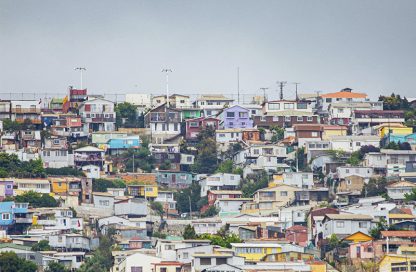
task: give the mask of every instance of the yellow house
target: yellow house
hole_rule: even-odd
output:
[[[256,214],[263,215],[269,215],[274,212],[276,212],[278,208],[286,205],[292,202],[295,198],[295,192],[302,190],[297,187],[284,184],[274,184],[273,187],[264,188],[259,190],[254,193],[253,200],[252,202],[248,202],[243,204],[242,209],[242,213]]]
[[[373,238],[371,236],[366,234],[359,231],[348,236],[343,239],[345,241],[353,242],[354,243],[365,242],[373,240]]]
[[[413,133],[413,129],[412,127],[408,127],[402,124],[394,123],[384,123],[386,124],[381,124],[375,127],[375,128],[379,135],[381,139],[382,138],[390,133],[393,135],[406,135],[411,134]]]
[[[379,272],[403,271],[414,271],[410,268],[414,266],[410,263],[412,263],[416,261],[416,256],[402,255],[392,254],[388,254],[383,256],[379,263]]]
[[[129,195],[136,197],[139,197],[153,200],[154,199],[158,197],[158,185],[155,183],[143,183],[143,182],[140,184],[131,184],[127,185],[127,190]]]
[[[246,261],[256,262],[260,261],[265,258],[266,255],[283,252],[282,251],[282,245],[277,243],[232,243],[231,245],[233,250],[234,250],[236,256],[243,257],[247,260]]]
[[[81,192],[81,181],[79,178],[71,177],[54,177],[49,179],[50,180],[52,192],[57,195],[66,195],[70,193],[77,193]]]
[[[330,137],[335,136],[346,136],[347,134],[347,127],[343,126],[333,125],[323,125],[322,128],[323,132],[322,133],[322,140],[328,140]]]
[[[311,267],[311,272],[326,272],[327,270],[327,263],[323,261],[309,261],[311,262],[307,262]]]

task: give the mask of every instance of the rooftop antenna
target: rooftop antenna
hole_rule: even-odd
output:
[[[295,89],[296,101],[298,101],[299,100],[298,95],[298,85],[301,83],[297,82],[293,82],[294,86],[295,84]]]
[[[259,89],[263,91],[263,102],[266,102],[267,101],[266,94],[266,90],[270,89],[266,87],[263,87]]]
[[[76,70],[80,71],[80,89],[83,90],[83,72],[87,70],[86,69],[85,67],[77,67],[73,69]]]
[[[278,86],[279,84],[280,92],[280,100],[283,100],[283,88],[287,83],[287,81],[277,81]]]

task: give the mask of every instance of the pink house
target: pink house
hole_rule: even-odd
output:
[[[186,139],[196,139],[200,131],[210,126],[211,127],[215,130],[217,130],[219,126],[219,119],[212,117],[198,117],[200,118],[188,119],[186,121]]]
[[[302,245],[306,245],[308,241],[308,234],[307,227],[299,225],[295,225],[291,227],[286,229],[285,237],[286,239],[287,240],[295,244]]]

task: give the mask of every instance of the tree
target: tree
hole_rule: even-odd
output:
[[[132,104],[128,102],[122,102],[124,103],[119,103],[115,106],[116,118],[116,126],[119,127],[134,128],[138,127],[137,108],[137,106]]]
[[[384,231],[388,229],[388,226],[386,221],[382,216],[374,228],[370,229],[369,233],[370,235],[371,236],[376,239],[380,239],[381,237],[381,231]]]
[[[387,192],[387,181],[385,177],[382,177],[377,179],[373,178],[370,178],[369,182],[366,184],[364,186],[361,194],[366,197],[377,196],[385,196]]]
[[[156,212],[159,216],[163,217],[164,211],[163,205],[159,202],[152,201],[150,204],[151,209]]]
[[[219,211],[218,210],[215,206],[209,206],[209,208],[200,216],[205,217],[212,217],[218,214]]]
[[[337,234],[332,234],[329,239],[329,245],[331,250],[334,249],[338,248],[339,244],[340,246],[340,241],[336,235]]]
[[[81,266],[78,272],[104,272],[109,271],[113,265],[112,251],[111,250],[115,242],[113,235],[115,233],[114,229],[110,228],[107,232],[105,236],[101,236],[98,248],[94,251],[93,256],[87,259]]]
[[[346,160],[347,164],[349,164],[353,166],[358,166],[361,162],[360,156],[360,152],[358,151],[356,151],[350,154],[352,155]]]
[[[272,131],[274,135],[272,137],[271,141],[273,142],[277,142],[283,139],[284,137],[284,132],[285,132],[284,128],[277,126],[271,126],[270,129],[271,133]]]
[[[194,227],[190,225],[187,225],[184,230],[183,235],[182,235],[184,239],[196,239],[197,237]]]
[[[27,203],[34,208],[47,207],[57,207],[58,203],[53,197],[48,194],[43,194],[32,191],[29,191],[17,196],[14,198],[16,202],[20,202]]]
[[[199,211],[202,206],[199,206],[198,203],[200,203],[201,198],[200,193],[201,193],[201,189],[200,185],[196,182],[193,182],[189,187],[175,193],[175,198],[177,202],[177,208],[180,214],[181,213],[190,212],[189,205],[191,205],[192,209],[192,211]]]
[[[416,201],[416,189],[412,189],[412,192],[411,193],[407,193],[404,195],[405,199],[406,202],[415,201]]]
[[[107,192],[107,189],[110,188],[126,188],[126,186],[123,180],[119,179],[110,180],[108,179],[104,179],[100,178],[102,179],[94,179],[93,181],[92,188],[93,192]]]
[[[242,180],[241,188],[243,195],[243,197],[252,197],[252,196],[257,190],[268,187],[269,179],[267,172],[265,171],[264,171],[259,174],[255,174],[247,176],[247,178]]]
[[[3,272],[36,272],[37,270],[37,266],[36,264],[32,262],[18,257],[16,253],[12,252],[2,252],[4,253],[0,253],[0,271]]]
[[[235,234],[213,234],[215,235],[209,234],[203,234],[198,236],[199,239],[209,240],[211,241],[211,245],[217,245],[222,247],[231,248],[231,243],[240,243],[243,241]]]
[[[51,248],[49,244],[49,241],[47,240],[40,240],[40,241],[32,245],[31,249],[34,251],[47,251],[51,250]]]
[[[48,267],[43,271],[46,272],[70,272],[70,270],[62,264],[57,262],[49,262]]]
[[[37,177],[46,177],[45,172],[42,161],[40,159],[27,161],[23,161],[23,162],[19,160],[16,154],[0,153],[0,175],[7,177],[24,177],[28,178]]]
[[[152,156],[150,151],[148,147],[148,142],[143,140],[142,145],[139,149],[135,149],[131,148],[129,149],[120,156],[125,159],[125,163],[126,171],[136,172],[137,167],[138,168],[145,172],[151,172],[154,167],[154,157]]]
[[[217,171],[215,172],[222,173],[233,173],[233,161],[231,160],[226,160],[219,164]]]
[[[197,148],[198,152],[193,166],[193,170],[198,173],[213,174],[217,168],[218,163],[217,156],[217,148],[215,138],[214,139],[215,133],[212,127],[208,127],[203,130],[198,134],[198,138],[199,142],[198,141]]]

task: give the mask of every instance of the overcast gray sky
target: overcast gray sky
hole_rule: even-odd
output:
[[[350,1],[277,1],[244,1],[240,0],[210,1],[108,1],[104,0],[42,1],[0,0],[0,92],[65,92],[68,85],[79,86],[79,74],[74,71],[73,67],[82,66],[87,67],[86,86],[93,92],[130,92],[134,90],[160,92],[165,89],[164,75],[160,71],[166,67],[172,68],[170,88],[176,92],[195,93],[227,93],[236,92],[236,68],[240,66],[240,90],[254,92],[260,87],[269,87],[275,91],[277,80],[296,81],[301,82],[300,91],[335,91],[347,86],[375,97],[380,94],[395,91],[408,96],[416,96],[414,89],[416,77],[416,1]],[[291,84],[286,90],[294,90]]]

